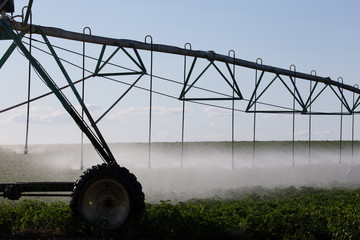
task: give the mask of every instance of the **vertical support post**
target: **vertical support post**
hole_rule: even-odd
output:
[[[311,144],[312,138],[311,140],[312,124],[312,91],[312,81],[310,81],[309,98],[310,105],[309,108],[309,137],[308,142],[309,140],[308,151],[308,163],[311,164],[311,149]],[[310,74],[316,76],[316,71],[314,70],[312,70]]]
[[[150,58],[151,58],[150,63],[150,77],[149,90],[150,88],[149,97],[149,124],[148,143],[148,169],[151,169],[151,146],[152,128],[152,104],[153,98],[152,100],[153,90],[153,50],[152,48],[153,40],[152,36],[148,35],[145,38],[145,44],[148,37],[149,38],[150,38],[151,47]]]
[[[343,102],[341,101],[341,107],[340,111],[341,109],[340,120],[340,128],[339,145],[339,162],[341,165],[342,161],[342,138],[343,122]],[[342,84],[343,82],[343,78],[341,77],[340,76],[337,80],[339,82],[340,80]],[[343,92],[343,90],[341,87],[340,91]],[[342,96],[344,95],[342,94],[341,94]],[[342,100],[344,99],[340,99]]]
[[[252,164],[252,168],[256,167],[255,166],[256,148],[256,109],[257,93],[256,93],[258,81],[258,76],[257,76],[258,71],[256,68],[255,73],[255,83],[254,88],[255,86],[254,97],[255,101],[254,102],[254,106],[253,123],[253,153]],[[260,62],[261,66],[263,63],[262,59],[257,57],[256,62],[258,65]]]
[[[184,140],[185,122],[185,99],[184,101],[185,95],[184,98],[182,100],[182,125],[181,142],[181,158],[180,167],[183,168],[184,152]],[[186,83],[186,65],[187,67],[186,60],[186,54],[184,57],[184,87]],[[190,43],[185,43],[184,48],[185,50],[188,45],[189,47],[189,49],[192,50],[192,47]]]
[[[30,112],[30,108],[31,90],[31,69],[32,67],[31,62],[29,59],[28,70],[28,89],[27,96],[28,94],[27,103],[27,112],[26,117],[27,115],[26,126],[26,132],[25,141],[24,154],[27,154],[28,152],[28,148],[29,130]],[[24,11],[25,8],[28,8],[28,11],[27,11],[30,17],[30,25],[29,44],[29,52],[31,55],[32,49],[32,17],[31,8],[25,7],[22,10]]]
[[[351,163],[353,166],[354,162],[354,134],[355,118],[355,114],[356,113],[352,112],[352,158]],[[355,101],[355,93],[353,93],[353,107],[354,109]],[[358,85],[356,84],[355,83],[354,87],[358,88]]]
[[[234,116],[235,110],[234,112],[235,103],[234,99],[235,95],[235,88],[234,90],[235,85],[235,81],[234,79],[233,81],[233,85],[232,102],[232,160],[231,165],[233,170],[235,168],[234,153],[234,126],[235,120]],[[229,58],[232,52],[233,55],[233,58],[235,62],[235,52],[234,50],[230,50],[228,53]],[[235,65],[235,64],[233,64],[233,76],[235,80]]]
[[[82,62],[82,96],[81,98],[84,103],[85,93],[85,54],[85,41],[83,41],[83,45]],[[82,130],[81,133],[81,157],[80,166],[80,170],[83,170],[84,168],[84,145],[83,147],[84,139],[84,134]],[[91,29],[88,27],[84,27],[83,30],[83,34],[85,34],[86,28],[89,32],[89,35],[91,35]],[[81,114],[81,118],[83,122],[84,120],[84,109],[82,109]]]
[[[296,77],[294,77],[294,83],[293,100],[293,105],[292,122],[292,165],[294,168],[295,164],[295,105],[296,83]],[[292,64],[290,67],[290,71],[293,67],[293,71],[296,72],[296,66]]]

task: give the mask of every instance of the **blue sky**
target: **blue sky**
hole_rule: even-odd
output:
[[[85,26],[90,26],[94,35],[143,41],[148,33],[153,37],[154,43],[183,47],[185,43],[190,42],[194,50],[213,50],[218,53],[226,55],[230,49],[236,51],[236,57],[251,61],[261,57],[265,64],[288,69],[291,64],[295,64],[297,71],[309,73],[314,69],[319,76],[330,77],[335,80],[341,76],[348,85],[359,84],[358,71],[360,50],[359,17],[360,3],[357,1],[213,1],[118,1],[68,0],[59,2],[40,0],[35,0],[33,6],[33,24],[57,27],[72,31],[81,32]],[[148,93],[134,88],[99,125],[108,141],[113,142],[146,142],[148,138]],[[80,141],[80,132],[55,99],[51,97],[31,104],[30,143],[76,143]],[[197,105],[187,104],[185,141],[223,141],[231,139],[231,112],[220,109]],[[181,141],[181,102],[154,95],[153,116],[153,141]],[[26,99],[27,63],[16,51],[1,71],[1,108]],[[258,114],[257,140],[291,140],[292,122],[291,115]],[[87,103],[95,117],[105,111],[117,98],[125,88],[112,83],[99,81],[87,86]],[[0,144],[20,144],[24,142],[25,130],[25,108],[20,108],[0,115]],[[154,54],[154,74],[164,77],[182,81],[183,77],[183,57]],[[314,117],[312,135],[313,140],[327,139],[332,140],[339,138],[339,116],[333,117]],[[236,121],[235,134],[236,140],[252,140],[252,114],[238,113],[235,117]],[[296,140],[304,140],[308,138],[308,120],[306,116],[296,116]],[[238,70],[237,79],[245,93],[252,86],[254,79],[254,71]],[[178,96],[179,88],[155,79],[154,88]],[[319,102],[319,109],[333,108],[338,111],[340,104],[330,96],[325,95],[325,99]],[[51,73],[54,79],[61,75],[52,63],[45,58],[39,57],[44,65]],[[344,139],[351,138],[351,117],[344,117]],[[33,96],[46,92],[46,87],[38,80],[34,80]],[[279,97],[283,93],[275,88],[266,100],[278,102],[284,101]],[[62,46],[81,52],[82,44],[66,41]],[[88,55],[98,56],[100,47],[88,45]],[[16,11],[17,15],[28,1],[15,0]],[[81,71],[69,68],[69,72],[74,80],[81,78]],[[2,52],[9,46],[9,41],[2,41],[0,47]],[[149,78],[145,77],[139,82],[139,86],[147,86]],[[209,83],[204,80],[202,84],[218,88],[217,82]],[[144,52],[142,56],[148,65],[149,53]],[[61,44],[57,39],[51,39],[54,44]],[[89,62],[88,68],[93,70],[94,64]],[[80,62],[80,58],[76,57],[73,62]],[[222,104],[230,106],[231,102]]]

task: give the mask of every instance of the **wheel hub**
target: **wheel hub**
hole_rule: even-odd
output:
[[[114,179],[106,177],[100,179],[91,183],[87,189],[84,193],[83,198],[83,206],[82,211],[85,218],[91,222],[105,222],[108,228],[115,228],[120,225],[126,220],[130,210],[130,200],[127,192],[123,185],[119,182]]]
[[[101,215],[108,216],[113,215],[111,214],[116,214],[117,208],[121,206],[118,205],[120,205],[118,201],[116,200],[116,196],[113,195],[112,192],[108,191],[105,192],[107,193],[100,193],[98,196],[96,201],[98,202],[97,207],[97,209]]]

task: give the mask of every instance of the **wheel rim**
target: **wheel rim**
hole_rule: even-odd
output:
[[[98,180],[91,183],[88,187],[84,192],[81,204],[81,211],[85,219],[89,222],[100,224],[102,228],[114,229],[122,225],[128,217],[130,209],[130,201],[128,193],[122,184],[118,181],[114,179],[110,178],[102,178]]]

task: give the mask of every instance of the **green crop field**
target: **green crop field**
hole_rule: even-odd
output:
[[[231,158],[229,158],[230,142],[220,143],[187,143],[183,169],[178,166],[179,143],[157,143],[153,145],[152,168],[147,169],[147,144],[112,144],[119,163],[124,165],[134,172],[142,184],[146,199],[146,209],[141,218],[128,222],[121,232],[112,233],[99,231],[95,226],[89,226],[72,216],[69,204],[70,198],[36,198],[24,197],[17,201],[0,200],[0,237],[4,239],[12,238],[59,239],[107,238],[120,239],[360,239],[360,185],[357,178],[349,179],[346,173],[353,166],[357,166],[358,151],[355,151],[355,159],[350,158],[350,142],[344,143],[342,164],[338,162],[338,142],[315,142],[312,163],[308,163],[306,142],[296,144],[295,167],[291,167],[291,144],[287,142],[259,142],[255,167],[251,168],[252,147],[250,143],[237,143],[235,169],[231,169]],[[83,172],[79,170],[78,145],[32,146],[30,154],[24,155],[19,146],[0,146],[0,182],[39,181],[75,181]],[[85,167],[97,164],[96,155],[91,152],[90,146],[86,146]]]
[[[60,202],[52,203],[25,200],[13,203],[5,202],[0,202],[0,229],[2,238],[17,237],[31,238],[32,237],[49,239],[54,238],[93,238],[150,239],[360,239],[360,189],[342,189],[338,188],[326,189],[320,189],[307,187],[301,188],[286,188],[264,189],[259,187],[250,189],[245,192],[229,192],[227,198],[195,199],[174,203],[165,200],[155,204],[148,203],[142,218],[128,223],[121,232],[115,233],[101,232],[87,226],[73,217],[68,205]]]

